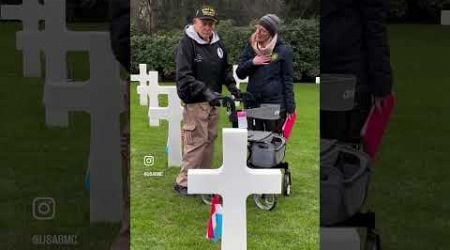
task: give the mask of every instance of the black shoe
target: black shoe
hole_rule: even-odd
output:
[[[187,187],[176,184],[175,184],[174,188],[175,192],[176,192],[181,195],[185,196],[189,196],[191,194],[188,194],[187,189]]]

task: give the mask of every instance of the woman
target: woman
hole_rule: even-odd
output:
[[[236,71],[238,77],[242,79],[249,77],[249,82],[246,90],[253,95],[257,104],[267,103],[280,105],[280,119],[272,123],[261,121],[257,121],[249,126],[254,129],[259,130],[267,130],[281,133],[284,120],[289,116],[295,112],[295,100],[293,88],[293,74],[292,49],[280,37],[278,33],[280,24],[280,20],[275,14],[267,14],[261,18],[256,26],[256,30],[251,36],[240,58],[240,62]]]

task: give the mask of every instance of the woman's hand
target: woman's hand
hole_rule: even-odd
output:
[[[254,57],[252,61],[254,65],[266,65],[270,63],[271,61],[271,57],[264,55],[258,55]]]

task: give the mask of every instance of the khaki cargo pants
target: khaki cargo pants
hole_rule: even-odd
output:
[[[219,112],[218,107],[213,107],[207,102],[200,103],[185,104],[183,114],[183,119],[184,121],[182,129],[183,145],[183,153],[181,170],[176,179],[176,184],[187,187],[187,177],[188,169],[205,168],[211,168],[213,159],[214,149],[214,143],[217,136],[217,126],[219,119]]]

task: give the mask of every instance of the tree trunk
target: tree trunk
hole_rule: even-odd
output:
[[[148,15],[149,19],[149,24],[148,31],[149,33],[153,33],[156,29],[157,27],[158,5],[158,1],[156,0],[147,0]]]

